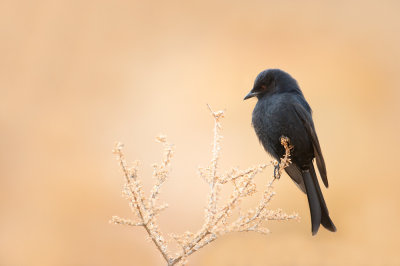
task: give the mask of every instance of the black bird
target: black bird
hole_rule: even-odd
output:
[[[313,162],[316,157],[316,163],[322,180],[325,186],[328,187],[328,182],[325,164],[317,136],[312,118],[312,111],[297,83],[298,82],[287,73],[279,69],[267,69],[259,74],[256,78],[252,90],[245,96],[244,100],[254,97],[258,97],[258,101],[253,111],[252,118],[252,123],[256,133],[265,150],[278,160],[283,156],[285,151],[280,141],[281,136],[287,136],[290,140],[290,144],[294,146],[291,155],[292,163],[285,169],[287,173],[303,192],[307,194],[311,216],[312,234],[315,235],[318,231],[320,224],[330,231],[335,232],[336,228],[329,216],[328,210],[322,193],[319,184]]]

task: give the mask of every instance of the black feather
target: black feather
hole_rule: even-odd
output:
[[[302,173],[305,186],[307,194],[307,196],[309,204],[310,212],[312,224],[312,234],[314,235],[317,233],[321,223],[322,212],[320,202],[320,200],[318,196],[316,188],[309,170],[303,170]]]
[[[286,173],[287,173],[299,188],[305,193],[307,193],[306,190],[302,174],[300,170],[296,165],[292,164],[289,165],[289,166],[285,168]]]

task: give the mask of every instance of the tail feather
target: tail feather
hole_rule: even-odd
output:
[[[320,199],[314,182],[309,170],[303,170],[302,173],[305,186],[307,194],[310,211],[311,219],[312,231],[312,235],[315,235],[318,231],[321,223],[322,217],[322,212],[320,203]]]
[[[321,223],[324,227],[330,231],[335,232],[336,232],[336,228],[331,219],[329,215],[329,212],[321,190],[313,164],[311,164],[310,171],[318,196],[321,207],[322,216],[321,217]]]

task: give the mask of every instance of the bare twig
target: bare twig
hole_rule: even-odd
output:
[[[181,249],[174,257],[169,249],[166,241],[159,230],[156,218],[160,211],[166,208],[166,204],[157,206],[157,201],[160,190],[169,175],[169,168],[173,152],[173,146],[167,142],[164,136],[157,137],[157,141],[164,145],[164,157],[160,165],[155,164],[153,174],[156,182],[150,193],[149,199],[145,198],[141,183],[137,175],[137,164],[128,169],[122,150],[122,144],[118,143],[114,150],[126,180],[124,192],[136,217],[135,221],[113,216],[111,222],[124,225],[144,227],[148,235],[162,255],[168,265],[183,264],[187,263],[187,257],[217,239],[222,235],[233,232],[256,232],[266,234],[270,231],[263,225],[265,221],[276,220],[289,220],[298,219],[297,214],[288,215],[279,210],[271,210],[267,208],[275,193],[272,190],[272,186],[276,179],[269,181],[257,206],[253,209],[248,210],[245,214],[240,213],[238,218],[232,220],[232,214],[240,205],[242,199],[253,195],[256,191],[255,176],[272,164],[261,164],[241,171],[234,168],[225,174],[218,174],[218,165],[220,157],[220,143],[222,136],[220,132],[222,128],[220,120],[224,117],[224,111],[214,111],[207,105],[214,119],[214,136],[211,160],[209,166],[200,169],[200,175],[209,185],[210,189],[206,206],[204,224],[196,233],[188,232],[182,235],[172,234],[172,238],[177,242]],[[279,162],[272,162],[277,167],[279,176],[290,163],[290,152],[292,148],[290,141],[287,137],[282,137],[281,142],[285,149],[285,153]],[[223,184],[231,183],[234,189],[228,201],[220,206],[219,195]]]

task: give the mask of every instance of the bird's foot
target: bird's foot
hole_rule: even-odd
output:
[[[274,163],[274,179],[280,179],[280,170],[279,172],[280,166],[279,164],[276,160]]]

